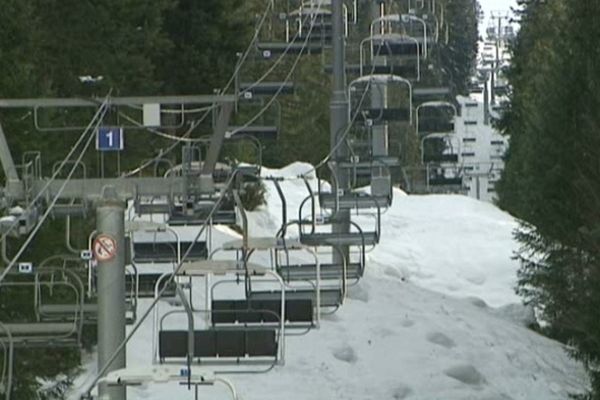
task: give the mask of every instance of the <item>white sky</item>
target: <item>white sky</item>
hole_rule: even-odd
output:
[[[488,19],[492,11],[510,11],[510,7],[516,7],[516,0],[479,0],[480,3],[484,12],[484,19],[482,28],[485,29],[488,25]]]

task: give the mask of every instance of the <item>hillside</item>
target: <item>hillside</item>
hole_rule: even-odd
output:
[[[582,366],[569,359],[562,345],[539,335],[523,326],[531,316],[520,306],[512,290],[517,265],[510,259],[513,244],[511,232],[517,224],[511,217],[488,204],[459,196],[407,196],[397,193],[393,206],[384,214],[382,243],[370,255],[365,277],[351,289],[346,304],[335,313],[324,317],[320,328],[300,337],[288,337],[286,341],[286,365],[266,374],[229,375],[242,399],[344,399],[566,399],[569,393],[582,392],[588,383]],[[150,369],[152,333],[151,321],[147,321],[128,348],[128,366],[144,370]],[[255,234],[266,234],[279,226],[280,208],[271,185],[267,183],[269,205],[251,215],[251,222]],[[174,383],[147,385],[129,390],[129,399],[194,398],[192,393]],[[307,193],[302,180],[288,180],[282,183],[287,196],[290,215],[295,215],[297,206]],[[280,170],[264,170],[262,175],[294,177],[310,167],[305,164],[295,164]],[[228,398],[222,388],[201,388],[200,397]],[[216,228],[213,240],[218,244],[235,234],[227,229]],[[77,380],[76,386],[80,387],[95,367],[93,356],[87,364],[88,371]],[[254,261],[266,261],[266,257],[257,257]]]

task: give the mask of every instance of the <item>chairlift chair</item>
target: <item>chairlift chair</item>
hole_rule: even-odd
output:
[[[357,116],[366,119],[371,120],[373,124],[380,124],[395,121],[395,122],[402,121],[412,124],[412,85],[410,81],[399,76],[393,75],[368,75],[356,79],[349,84],[348,89],[348,96],[350,104],[349,111],[349,120],[351,121]],[[372,107],[373,104],[379,104],[380,106]],[[387,97],[387,101],[383,100]]]
[[[428,168],[428,184],[431,188],[436,187],[436,192],[458,192],[462,191],[463,179],[459,169],[455,167],[437,167],[435,168]]]
[[[276,100],[268,102],[265,106],[265,100],[261,98],[255,98],[251,94],[247,100],[240,100],[240,109],[246,109],[253,105],[260,109],[256,111],[261,113],[260,119],[251,118],[247,123],[242,114],[238,117],[237,124],[233,124],[229,126],[225,134],[225,139],[251,138],[256,141],[260,150],[262,141],[274,140],[278,139],[280,131],[282,117],[281,115],[282,111],[280,102]],[[255,161],[261,164],[261,158]],[[248,91],[244,94],[250,94],[253,92]],[[276,92],[279,90],[274,88]]]
[[[272,96],[276,94],[281,95],[290,95],[295,93],[295,84],[292,82],[246,82],[240,84],[239,89],[240,96],[256,97],[257,96]]]
[[[280,324],[275,327],[247,326],[242,325],[225,327],[209,326],[204,329],[196,329],[194,321],[199,313],[204,320],[205,315],[216,312],[208,307],[204,310],[194,308],[182,289],[178,287],[177,290],[184,310],[171,310],[158,318],[158,308],[155,306],[155,328],[158,334],[153,345],[156,363],[185,363],[190,372],[194,364],[214,365],[213,369],[226,373],[228,368],[245,366],[256,372],[265,372],[284,362],[285,306],[283,297],[282,302]],[[216,275],[226,276],[230,275],[237,276],[241,275],[266,276],[279,282],[283,291],[283,283],[277,275],[268,269],[253,264],[223,261],[204,260],[183,264],[178,276],[193,278],[203,278]],[[187,325],[182,329],[173,329],[171,323],[167,329],[167,321],[178,315],[186,315]],[[256,371],[255,368],[260,365],[266,366]],[[257,311],[248,309],[248,314]],[[234,312],[242,314],[242,309]],[[229,313],[225,310],[216,313]],[[258,310],[262,313],[269,310]],[[226,368],[223,372],[218,368]]]
[[[300,242],[308,246],[326,246],[330,247],[353,246],[358,246],[363,254],[366,246],[375,246],[379,241],[381,226],[381,208],[377,205],[375,216],[374,230],[370,231],[365,231],[355,222],[349,221],[354,230],[346,233],[339,233],[323,231],[319,229],[324,226],[328,226],[335,221],[335,214],[328,217],[318,216],[315,203],[315,194],[311,192],[308,196],[304,199],[299,208],[298,220],[294,222],[298,225],[300,234]],[[304,216],[304,207],[310,202],[310,216],[308,220]]]
[[[155,237],[155,240],[150,242],[141,242],[130,239],[132,259],[136,264],[161,263],[177,263],[181,254],[191,247],[190,251],[187,258],[191,260],[199,260],[206,259],[208,255],[208,249],[205,241],[192,242],[188,241],[157,241]]]
[[[84,318],[85,308],[84,298],[85,292],[81,280],[71,271],[59,269],[47,268],[39,270],[31,274],[10,274],[11,278],[17,278],[0,282],[0,291],[14,290],[18,291],[29,289],[33,291],[31,298],[31,310],[36,317],[35,320],[24,320],[3,321],[4,330],[0,329],[0,342],[11,345],[15,348],[20,347],[78,347],[81,342],[81,335]],[[67,308],[72,317],[63,321],[47,321],[41,318],[39,310],[39,293],[51,289],[55,291],[61,291],[61,293],[70,293],[72,300],[67,303],[55,303],[62,307],[61,313]],[[57,273],[66,279],[53,279],[52,275]]]
[[[413,99],[413,106],[416,107],[421,104],[432,101],[446,101],[451,102],[453,101],[452,94],[452,90],[448,87],[428,87],[420,85],[415,87],[414,88],[412,93]]]
[[[235,251],[237,259],[248,262],[253,254],[258,251],[268,251],[272,260],[276,260],[273,267],[282,277],[287,282],[285,273],[281,271],[290,264],[286,261],[283,268],[279,261],[281,253],[287,261],[291,252],[308,252],[313,258],[315,262],[299,264],[303,267],[315,271],[310,278],[314,281],[309,289],[303,291],[288,287],[286,289],[295,289],[296,297],[285,306],[291,308],[291,313],[295,313],[298,307],[300,315],[307,319],[309,315],[304,311],[309,301],[314,311],[309,322],[314,326],[318,326],[320,317],[320,295],[321,289],[319,273],[320,267],[319,259],[313,250],[303,245],[297,240],[286,238],[287,220],[287,204],[283,191],[277,178],[272,178],[271,180],[275,186],[282,205],[282,225],[276,237],[265,237],[257,238],[248,236],[248,226],[247,217],[238,195],[234,193],[237,206],[240,211],[242,224],[242,239],[225,243],[211,254],[211,258],[218,251]],[[274,299],[253,299],[252,294],[252,286],[248,285],[245,302],[249,303],[265,300],[270,301]],[[302,293],[304,298],[299,298]],[[312,317],[314,314],[314,322]]]
[[[423,53],[422,45],[417,38],[402,34],[390,33],[382,34],[372,35],[362,40],[359,46],[359,71],[361,76],[369,74],[394,74],[405,77],[413,77],[418,82],[421,77],[421,60]],[[369,58],[365,57],[364,50],[366,44],[369,48]],[[381,58],[385,58],[385,62],[382,62]]]
[[[458,114],[456,106],[450,102],[442,101],[430,101],[419,104],[416,108],[415,114],[416,124],[416,130],[419,137],[435,133],[454,133],[455,127],[454,122]]]
[[[460,144],[457,138],[450,134],[444,133],[433,133],[425,136],[421,141],[421,159],[423,164],[428,165],[426,164],[436,165],[455,164],[459,162],[459,154]]]
[[[233,400],[240,400],[235,387],[230,381],[220,376],[204,371],[188,370],[179,366],[159,365],[161,366],[154,365],[150,367],[132,367],[110,371],[103,377],[99,379],[98,384],[104,384],[109,387],[126,386],[137,387],[154,383],[163,384],[166,382],[177,383],[182,386],[187,386],[189,390],[194,390],[197,400],[200,387],[213,386],[219,384],[224,385]],[[81,400],[95,400],[91,395],[84,395]]]

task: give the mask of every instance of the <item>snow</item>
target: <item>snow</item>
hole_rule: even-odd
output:
[[[458,399],[566,399],[570,393],[581,393],[589,385],[582,366],[569,358],[562,345],[539,335],[525,326],[533,321],[531,311],[521,306],[513,290],[518,264],[510,258],[516,245],[511,234],[518,222],[488,203],[457,195],[408,196],[396,190],[393,205],[383,214],[381,244],[369,253],[365,277],[356,285],[351,287],[345,304],[335,313],[323,316],[320,327],[302,336],[287,336],[286,341],[286,363],[265,374],[225,375],[234,383],[241,398],[245,400],[269,400],[340,399],[344,400],[395,399],[445,400]],[[297,218],[297,208],[308,193],[304,182],[296,177],[312,169],[308,164],[297,163],[280,170],[262,169],[263,176],[287,178],[280,183],[286,195],[290,219]],[[268,205],[248,215],[254,235],[275,234],[281,221],[281,206],[272,182],[266,181]],[[151,368],[152,322],[150,317],[131,340],[127,353],[128,365],[133,368]],[[153,383],[128,389],[128,399],[193,399],[194,394],[176,383]],[[96,358],[86,354],[85,371],[77,380],[71,398],[75,399],[95,370]],[[200,398],[226,399],[231,397],[222,386],[200,388]],[[216,227],[212,235],[215,245],[239,236],[228,228]],[[373,221],[373,216],[361,216],[355,219],[365,226]],[[267,255],[258,254],[252,261],[267,263]],[[179,233],[184,240],[195,233],[189,229]],[[149,305],[149,300],[141,300],[139,314]],[[161,313],[173,308],[161,303]],[[309,180],[312,187],[317,187],[314,177]]]
[[[0,225],[5,225],[9,226],[17,220],[17,217],[13,215],[9,215],[1,217],[0,218]]]
[[[25,209],[19,206],[15,206],[15,207],[10,208],[8,212],[10,216],[18,216],[22,215],[25,211]]]

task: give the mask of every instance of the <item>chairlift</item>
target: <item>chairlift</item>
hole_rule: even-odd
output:
[[[276,237],[249,237],[247,217],[238,195],[235,196],[237,207],[240,211],[242,223],[242,239],[228,242],[211,254],[211,258],[219,251],[236,251],[237,258],[247,263],[256,251],[268,251],[271,259],[275,261],[273,267],[284,279],[288,284],[291,280],[286,280],[286,274],[282,271],[289,266],[289,252],[308,252],[315,262],[299,264],[305,268],[315,271],[310,278],[314,281],[310,291],[304,291],[305,296],[304,300],[310,301],[314,310],[314,326],[318,326],[320,317],[320,298],[321,286],[320,262],[315,252],[310,248],[302,244],[297,240],[286,238],[287,220],[287,203],[278,179],[272,179],[282,204],[282,224]],[[246,296],[248,302],[251,298],[252,288],[251,282],[246,281],[247,285]],[[293,300],[288,307],[305,309],[307,303],[296,304]],[[280,261],[282,253],[285,262]],[[298,291],[296,297],[302,292]],[[302,314],[307,318],[307,314]]]
[[[421,159],[423,164],[437,164],[458,163],[459,159],[459,146],[458,139],[452,135],[445,133],[433,133],[425,136],[421,141]]]
[[[410,81],[404,78],[393,75],[368,75],[356,79],[349,84],[348,95],[350,105],[349,110],[349,121],[353,121],[354,116],[360,116],[361,118],[371,120],[373,124],[380,124],[390,122],[407,122],[412,124],[412,85]]]
[[[208,386],[215,386],[219,384],[225,387],[230,395],[232,400],[240,400],[235,387],[230,381],[220,376],[204,371],[197,372],[179,366],[159,365],[155,365],[146,368],[132,367],[110,371],[97,382],[100,384],[104,384],[110,387],[136,387],[153,383],[162,384],[166,382],[174,382],[194,390],[195,399],[199,400],[200,388]],[[81,400],[92,400],[92,398],[85,396]]]
[[[282,95],[291,95],[295,93],[295,86],[293,82],[248,82],[240,84],[239,89],[240,96],[245,97],[267,96]]]
[[[363,76],[363,71],[375,74],[387,75],[408,76],[412,74],[415,70],[414,66],[407,64],[392,64],[386,63],[385,65],[379,64],[365,63],[365,65],[348,63],[350,64],[345,64],[345,70],[347,75],[359,76]],[[331,64],[326,64],[324,67],[324,71],[329,74],[332,74],[333,69]]]
[[[298,225],[300,234],[300,242],[305,245],[317,247],[322,246],[332,247],[353,246],[359,247],[363,257],[366,246],[375,246],[379,241],[381,226],[381,208],[377,205],[376,209],[374,230],[370,231],[364,231],[357,223],[350,221],[350,224],[353,230],[345,233],[339,233],[320,230],[324,226],[328,226],[335,221],[335,215],[328,217],[318,217],[315,205],[315,194],[311,192],[302,202],[299,208],[298,220],[294,222]],[[311,206],[311,210],[309,219],[304,218],[304,208],[309,202]]]
[[[226,131],[225,136],[226,139],[252,138],[257,141],[259,148],[261,147],[261,142],[267,140],[274,140],[278,139],[282,122],[282,109],[281,104],[278,100],[271,101],[265,106],[265,100],[262,98],[257,98],[258,101],[246,101],[240,102],[240,109],[244,108],[249,112],[248,108],[253,105],[259,108],[257,111],[260,115],[260,119],[252,118],[248,121],[244,114],[240,113],[240,115],[235,122],[238,126],[232,124]],[[255,161],[260,164],[261,159]],[[259,149],[259,156],[262,156]],[[249,99],[254,99],[251,95]],[[243,125],[238,124],[243,123]]]
[[[361,76],[367,73],[374,74],[394,74],[395,70],[399,70],[398,76],[407,76],[412,73],[418,82],[421,77],[421,59],[423,50],[422,45],[416,38],[402,34],[387,33],[387,34],[372,35],[362,40],[359,46],[359,71]],[[370,54],[368,60],[364,54],[364,46],[369,44]],[[406,64],[409,60],[414,60],[416,65],[414,66]],[[378,57],[385,57],[385,62],[378,61]]]
[[[131,260],[137,264],[168,263],[176,264],[180,262],[181,255],[187,251],[187,260],[199,260],[206,259],[208,255],[208,249],[206,241],[199,241],[195,242],[187,241],[181,241],[176,233],[173,229],[168,228],[169,231],[175,234],[175,241],[171,240],[158,240],[158,237],[163,235],[166,231],[152,231],[153,241],[136,241],[134,238],[134,232],[131,232],[129,241],[131,253]]]
[[[81,279],[71,271],[53,268],[46,268],[36,271],[32,274],[10,274],[11,280],[6,279],[0,282],[0,291],[10,298],[10,291],[31,290],[31,310],[36,319],[32,321],[25,319],[9,321],[3,321],[3,329],[0,329],[0,342],[15,348],[20,347],[78,347],[81,342],[81,336],[85,310],[84,296],[85,292]],[[66,303],[62,300],[55,304],[62,307],[64,312],[68,312],[72,315],[68,320],[58,321],[47,321],[40,317],[39,302],[39,294],[51,290],[63,293],[72,299]],[[65,279],[54,279],[54,274],[58,273]],[[7,297],[3,303],[9,308],[10,301]],[[24,306],[20,302],[19,307]]]
[[[206,315],[215,312],[208,307],[204,310],[192,307],[192,304],[181,288],[177,287],[177,292],[184,310],[177,309],[169,311],[158,318],[158,305],[155,309],[155,328],[158,333],[153,344],[155,362],[162,364],[185,362],[190,372],[193,364],[214,365],[214,369],[246,366],[250,367],[264,364],[265,368],[253,372],[265,372],[284,362],[285,300],[282,296],[280,323],[275,327],[251,327],[245,326],[229,327],[209,326],[204,329],[195,329],[196,315],[201,314],[204,321]],[[284,285],[279,276],[268,269],[254,264],[231,261],[221,261],[205,260],[183,264],[178,276],[192,278],[205,278],[216,275],[221,276],[264,276],[279,282],[284,294]],[[169,322],[179,315],[185,316],[188,325],[181,329],[173,329],[174,322]],[[228,370],[218,370],[223,374]],[[242,314],[241,309],[235,312]],[[241,371],[249,372],[248,368]],[[259,310],[264,313],[269,310]]]
[[[378,35],[399,35],[410,38],[418,43],[419,51],[419,56],[424,59],[428,58],[430,44],[437,42],[439,33],[439,23],[437,18],[428,18],[428,15],[424,14],[420,17],[413,13],[406,14],[390,14],[374,19],[370,25],[370,37],[372,38]],[[433,24],[435,24],[433,28],[435,34],[431,35],[429,32],[430,19],[433,19]]]
[[[462,191],[463,178],[460,170],[456,167],[428,167],[428,183],[429,187],[437,187],[436,192],[453,192]]]
[[[423,103],[431,101],[452,101],[452,90],[448,87],[430,87],[418,86],[413,89],[412,93],[413,99],[413,104],[417,106]]]
[[[331,191],[327,192],[324,191],[320,180],[318,180],[317,187],[317,191],[320,208],[329,209],[335,214],[338,210],[354,210],[358,213],[361,210],[372,210],[378,207],[383,208],[387,208],[392,203],[392,195],[391,191],[386,191],[386,194],[374,194],[367,193],[361,190],[336,190],[338,179],[335,169],[332,167],[335,165],[341,168],[346,167],[337,163],[328,163],[333,181],[333,185]],[[397,165],[394,163],[389,163],[383,162],[378,166],[376,161],[379,157],[375,157],[370,167],[376,166],[387,169]],[[307,187],[312,196],[312,189],[308,184]],[[393,157],[389,157],[390,161]],[[360,160],[352,160],[357,162]]]
[[[306,43],[308,44],[293,42],[295,43],[277,42],[257,42],[256,47],[257,51],[261,54],[264,59],[269,59],[274,56],[283,54],[288,55],[309,54],[321,54],[325,47],[320,43]]]
[[[259,298],[254,294],[258,292],[254,290],[241,298],[231,299],[215,299],[214,288],[229,283],[238,284],[237,278],[229,281],[222,280],[214,284],[211,289],[211,322],[213,326],[237,326],[241,325],[249,327],[256,326],[262,326],[279,325],[282,315],[286,315],[284,322],[287,330],[300,328],[308,330],[318,325],[316,310],[315,291],[311,292],[309,296],[288,298],[288,288],[283,288],[286,292],[285,305],[285,312],[281,313],[281,290],[260,291],[259,293],[269,292],[278,294],[278,298]],[[251,276],[244,279],[252,279]]]
[[[260,40],[256,43],[256,47],[263,58],[268,59],[276,55],[320,54],[325,46],[327,46],[331,43],[332,33],[331,10],[327,8],[328,4],[317,4],[313,1],[307,1],[301,3],[299,8],[281,14],[280,21],[284,23],[279,30],[284,36],[278,41],[268,41]]]
[[[286,315],[285,326],[303,328],[318,327],[320,318],[321,296],[322,289],[321,284],[320,261],[313,250],[292,239],[278,238],[249,238],[246,242],[242,240],[237,240],[225,243],[222,248],[225,251],[235,251],[238,259],[244,260],[244,254],[246,250],[246,262],[250,259],[251,255],[259,251],[268,251],[274,263],[271,268],[278,273],[286,284],[284,290],[296,292],[294,299],[285,299]],[[256,285],[252,283],[252,277],[247,276],[245,283],[245,298],[236,303],[244,310],[249,309],[260,309],[259,304],[264,309],[268,310],[271,315],[271,320],[266,319],[261,322],[272,322],[273,312],[278,316],[281,314],[275,298],[257,298],[253,296],[256,291]],[[291,281],[286,273],[291,269],[290,252],[308,252],[314,259],[313,263],[296,264],[301,268],[310,269],[315,272],[310,276],[304,279],[308,283],[308,287],[303,288],[296,285],[290,285]],[[257,315],[246,315],[247,322],[256,322]],[[305,297],[300,297],[301,293]],[[310,312],[306,309],[310,307]]]
[[[431,101],[429,102],[424,102],[416,107],[416,130],[419,137],[434,133],[453,133],[455,129],[454,121],[458,114],[456,106],[454,104],[444,101]]]

